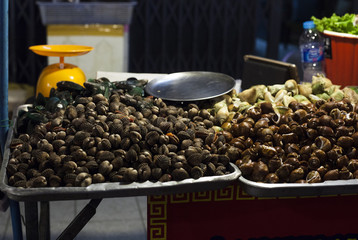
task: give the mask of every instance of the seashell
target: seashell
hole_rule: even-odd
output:
[[[332,128],[327,126],[318,126],[317,128],[319,135],[323,136],[324,137],[335,137],[335,134]]]
[[[298,143],[298,137],[295,133],[291,132],[292,133],[282,134],[282,140],[284,144],[293,143]]]
[[[353,138],[348,136],[342,136],[340,137],[339,137],[337,141],[337,145],[341,146],[342,148],[347,149],[351,147],[352,147],[352,146],[354,142]]]
[[[97,124],[97,125],[94,126],[92,130],[92,136],[97,137],[102,137],[104,132],[105,132],[102,126],[101,126]]]
[[[177,168],[172,171],[171,175],[173,178],[173,180],[177,181],[181,181],[190,177],[188,172],[183,168]]]
[[[86,152],[88,157],[91,156],[96,156],[97,154],[97,147],[92,147],[86,150]]]
[[[92,185],[92,178],[90,174],[83,172],[79,174],[78,174],[75,179],[75,186],[82,187],[86,187],[90,185],[91,183]]]
[[[158,149],[158,154],[163,155],[168,155],[169,154],[169,150],[167,146],[168,145],[161,145]],[[174,146],[176,146],[175,144]]]
[[[276,175],[281,179],[279,180],[285,181],[289,178],[290,174],[293,169],[293,166],[289,164],[283,163],[285,164],[283,164],[275,171]]]
[[[52,142],[53,150],[57,152],[60,148],[61,147],[65,145],[65,141],[61,139],[57,139]]]
[[[317,170],[317,171],[320,175],[322,179],[323,177],[327,172],[329,170],[323,166],[320,166]]]
[[[175,122],[174,127],[174,131],[177,133],[181,131],[183,131],[187,130],[188,127],[187,126],[183,121],[179,120]]]
[[[216,176],[220,176],[225,174],[226,170],[226,168],[225,167],[220,165],[220,166],[217,167],[214,175]]]
[[[156,131],[152,131],[148,132],[148,133],[145,138],[146,143],[151,146],[152,146],[158,142],[160,134],[159,136],[159,133]],[[169,141],[169,137],[168,135],[168,139]]]
[[[67,161],[69,162],[65,162],[63,165],[63,168],[66,173],[73,173],[77,167],[77,164],[73,161]]]
[[[151,169],[147,163],[141,163],[138,167],[138,177],[139,181],[144,181],[142,182],[149,180],[150,176],[151,178],[152,172],[151,174]]]
[[[172,180],[172,175],[165,173],[167,174],[163,174],[159,179],[160,182],[167,182]]]
[[[209,111],[205,109],[201,109],[199,112],[199,116],[203,118],[204,119],[209,119],[211,115]]]
[[[102,162],[101,162],[98,168],[99,173],[100,173],[105,176],[109,174],[113,169],[113,165],[108,161],[106,160]]]
[[[346,114],[343,114],[343,119],[345,123],[346,126],[352,126],[355,122],[356,124],[357,118],[357,114],[354,112],[350,112]]]
[[[109,109],[108,102],[102,101],[101,101],[97,103],[95,109],[96,112],[100,115],[106,115]]]
[[[344,156],[340,156],[337,160],[336,163],[338,168],[340,168],[347,167],[349,163],[350,160],[347,155],[342,155]]]
[[[26,181],[27,179],[25,174],[21,172],[16,172],[13,176],[14,183],[15,183],[19,181],[24,180]]]
[[[196,166],[200,165],[200,164],[202,161],[202,154],[200,153],[193,153],[187,156],[187,162],[192,166]]]
[[[311,156],[308,160],[308,167],[312,170],[317,170],[321,165],[321,163],[319,158],[315,156]]]
[[[41,173],[36,169],[32,168],[30,169],[26,172],[26,175],[28,179],[29,179],[39,176],[41,176]]]
[[[199,111],[199,109],[194,108],[190,108],[188,111],[188,118],[192,119],[196,116],[198,115]]]
[[[55,173],[53,169],[49,168],[45,169],[41,172],[41,175],[47,178],[48,180],[49,178],[49,177]]]
[[[172,153],[177,152],[178,148],[178,146],[173,144],[168,144],[164,146],[168,147],[167,148],[169,152],[174,152]]]
[[[214,126],[214,125],[213,121],[212,121],[208,119],[205,119],[204,118],[203,123],[206,129],[207,128],[208,129]],[[231,127],[231,122],[227,128],[224,129],[230,129]]]
[[[47,152],[36,149],[37,150],[33,150],[30,156],[28,153],[23,153],[21,154],[19,159],[20,161],[24,161],[26,159],[27,162],[30,158],[30,157],[31,156],[35,158],[38,163],[40,163],[48,160],[49,158],[49,154]]]
[[[278,183],[279,181],[279,177],[274,173],[271,173],[267,174],[264,180],[265,183]]]
[[[55,175],[53,175],[49,176],[49,178],[48,183],[50,187],[60,187],[61,185],[62,180],[59,176]]]
[[[153,158],[154,161],[153,161],[156,166],[164,170],[168,169],[171,165],[171,160],[168,156],[164,155],[155,155]]]
[[[93,173],[98,172],[98,163],[96,161],[92,160],[90,161],[88,161],[85,165],[85,166],[89,171],[89,173]]]
[[[101,162],[106,160],[111,161],[115,158],[115,156],[112,152],[104,150],[100,151],[98,151],[96,155],[96,159],[97,159]]]
[[[75,173],[78,174],[82,172],[84,172],[89,173],[89,172],[88,168],[84,166],[86,163],[85,161],[84,164],[82,166],[78,166],[75,170]]]
[[[17,165],[13,164],[8,164],[6,168],[7,172],[7,175],[10,176],[14,175],[17,171],[18,169]]]
[[[174,128],[173,129],[174,125],[172,122],[164,122],[164,121],[160,123],[158,127],[164,132],[166,133],[171,132],[173,132]]]
[[[332,146],[331,142],[326,138],[322,136],[318,136],[315,140],[315,143],[318,148],[326,152],[330,150]]]
[[[79,131],[83,131],[87,132],[92,133],[94,127],[93,123],[92,123],[88,121],[84,121],[78,128]]]
[[[310,183],[317,183],[322,182],[321,176],[320,175],[318,171],[312,171],[308,173],[306,179],[307,182]]]
[[[86,160],[87,156],[86,150],[85,152],[84,150],[80,148],[71,153],[72,156],[75,161],[77,161]]]
[[[95,173],[97,174],[93,174],[92,179],[93,183],[101,183],[105,182],[105,177],[100,173]]]
[[[125,157],[126,161],[132,163],[137,161],[138,160],[138,156],[137,151],[136,151],[132,148],[133,149],[129,149],[126,153]]]
[[[41,139],[37,144],[37,148],[45,152],[49,152],[53,151],[53,147],[52,144],[51,144],[45,139]]]
[[[34,178],[31,180],[31,187],[46,187],[47,185],[47,181],[45,177],[43,176],[39,176]]]
[[[72,121],[74,119],[78,117],[76,116],[78,116],[76,107],[72,105],[68,105],[66,109],[65,114],[66,118]]]
[[[340,170],[339,171],[339,179],[346,180],[351,179],[353,178],[353,174],[345,167],[344,167]]]
[[[119,157],[115,157],[111,162],[112,166],[113,166],[113,170],[119,170],[122,166],[123,168],[124,162],[123,158],[118,156]]]
[[[12,185],[15,187],[21,188],[25,188],[28,186],[26,185],[27,181],[25,180],[21,180],[16,182]]]
[[[77,132],[76,132],[73,138],[73,144],[80,146],[81,146],[85,138],[90,137],[90,133],[83,131],[79,131]]]
[[[107,98],[101,93],[99,93],[92,96],[92,101],[95,103],[97,103],[101,101],[108,102]]]
[[[41,162],[38,167],[39,171],[41,172],[48,168],[49,168],[53,167],[51,166],[51,162],[49,161],[43,161],[45,162]]]
[[[108,138],[108,139],[110,142],[113,149],[118,149],[120,146],[121,138],[120,134],[110,134]]]
[[[65,131],[62,130],[58,132],[57,131],[55,139],[65,140],[65,139],[67,135]]]
[[[166,134],[169,138],[169,143],[173,144],[178,145],[180,142],[179,138],[174,134],[172,133],[168,133]]]
[[[309,128],[306,130],[306,134],[308,138],[312,140],[316,139],[317,136],[318,138],[318,131],[315,129]]]
[[[153,169],[152,167],[151,174],[151,178],[152,178],[157,181],[158,180],[162,177],[162,169],[158,167],[154,167]]]
[[[210,145],[214,143],[215,145],[215,143],[218,139],[218,137],[216,133],[209,133],[205,139],[204,142],[206,145]]]
[[[55,138],[57,134],[55,133],[57,132],[47,132],[45,136],[45,138],[49,143],[53,143],[52,142]]]
[[[129,167],[131,168],[127,168],[125,172],[124,171],[123,180],[126,182],[133,182],[137,181],[138,177],[138,171],[136,169]]]
[[[103,138],[97,145],[98,150],[109,150],[112,148],[111,141],[110,143],[109,139]]]
[[[129,134],[129,138],[132,142],[133,143],[137,143],[142,140],[142,136],[139,132],[135,131],[130,131]]]
[[[204,176],[204,171],[201,167],[197,166],[195,166],[191,169],[190,174],[190,176],[195,179],[197,179]],[[205,164],[204,166],[206,166]]]
[[[354,171],[358,170],[358,159],[351,159],[349,162],[347,167],[350,172],[356,172]]]
[[[219,155],[218,156],[218,162],[222,164],[223,166],[227,166],[230,162],[230,158],[226,155],[221,154]]]
[[[156,139],[157,139],[156,141],[160,142],[158,143],[162,145],[163,144],[169,144],[169,136],[165,135],[159,135],[159,137],[156,136],[156,134],[153,135],[154,139],[149,141],[150,142],[146,142],[150,145],[153,145],[157,143],[158,142],[153,141]],[[148,136],[149,138],[151,137],[149,136]]]
[[[18,136],[18,140],[19,139],[24,142],[28,142],[30,139],[30,138],[29,134],[21,134]]]
[[[324,181],[331,180],[338,180],[339,178],[339,171],[338,169],[334,169],[332,170],[326,171],[328,172],[324,175],[323,179]]]

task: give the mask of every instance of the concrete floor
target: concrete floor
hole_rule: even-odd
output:
[[[143,197],[109,198],[103,199],[97,209],[97,213],[82,230],[75,239],[80,240],[93,240],[97,239],[106,240],[118,239],[135,240],[143,240],[147,239],[147,199],[144,195]],[[70,201],[62,201],[50,202],[50,223],[51,239],[56,239],[74,218],[90,200],[72,200]],[[10,208],[5,212],[0,212],[0,240],[9,240],[13,239],[12,234],[12,227],[10,213]],[[23,203],[20,203],[20,209],[22,217],[24,218],[24,207]],[[23,223],[23,234],[25,240],[26,238],[25,227]]]

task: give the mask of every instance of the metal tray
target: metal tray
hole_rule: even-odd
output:
[[[343,180],[327,181],[320,183],[273,183],[275,184],[253,182],[253,181],[248,180],[241,175],[238,179],[245,192],[250,195],[257,197],[282,197],[315,196],[333,195],[352,194],[358,194],[358,179]]]
[[[153,182],[147,181],[142,183],[136,182],[128,184],[122,183],[105,183],[93,184],[87,187],[57,187],[35,188],[18,188],[7,185],[6,167],[8,163],[10,155],[10,150],[9,146],[14,134],[14,128],[13,126],[9,129],[0,174],[0,190],[7,194],[8,198],[18,201],[48,201],[63,200],[86,199],[106,198],[115,197],[124,197],[146,195],[160,195],[211,190],[220,189],[225,187],[237,180],[241,173],[237,167],[233,164],[230,164],[230,175],[203,177],[196,180],[194,179],[186,179],[182,181],[158,182]],[[15,124],[20,110],[26,110],[30,105],[20,105],[12,118]]]
[[[231,77],[222,73],[208,72],[196,72],[181,72],[169,74],[149,81],[145,89],[148,94],[157,97],[159,97],[165,100],[182,102],[183,101],[194,101],[211,99],[225,94],[231,91],[235,87],[236,81]]]

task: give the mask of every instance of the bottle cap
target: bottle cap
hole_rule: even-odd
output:
[[[315,28],[315,25],[313,21],[305,21],[303,24],[303,28],[306,29],[310,29]]]

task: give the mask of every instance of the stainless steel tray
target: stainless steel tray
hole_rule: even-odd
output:
[[[222,73],[208,72],[196,72],[181,72],[169,74],[149,81],[145,89],[148,94],[157,97],[159,97],[165,100],[174,101],[194,101],[210,99],[223,95],[231,91],[235,86],[235,80],[231,77]]]
[[[330,195],[353,194],[358,194],[358,179],[343,180],[327,181],[320,183],[275,183],[271,184],[267,183],[261,183],[255,182],[248,180],[241,175],[238,180],[246,193],[253,196],[260,197],[283,197],[306,196],[317,196]]]
[[[105,183],[93,184],[87,187],[57,187],[35,188],[18,188],[7,185],[6,167],[8,163],[10,155],[10,150],[9,146],[14,134],[14,125],[9,129],[0,174],[0,190],[7,194],[8,198],[18,201],[50,201],[61,200],[84,199],[137,196],[144,195],[159,195],[212,190],[224,188],[233,182],[237,180],[241,173],[237,167],[233,164],[230,164],[230,174],[219,176],[203,177],[196,180],[192,179],[186,179],[182,181],[158,182],[153,182],[147,181],[142,183],[136,182],[128,184],[122,183]],[[26,110],[30,105],[21,105],[18,108],[13,117],[13,123],[17,121],[18,114],[20,110]]]

